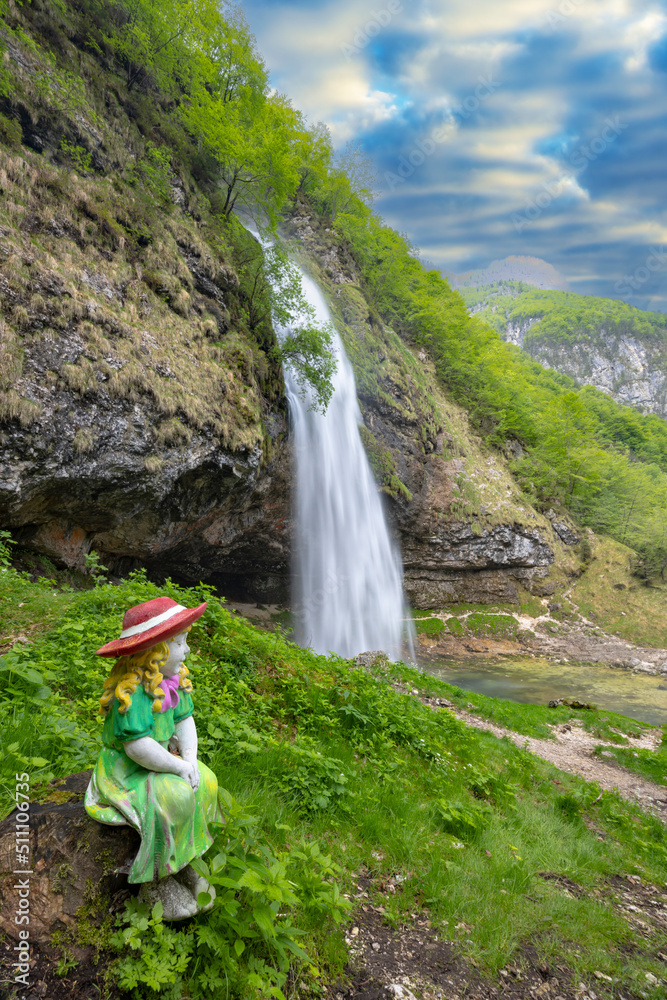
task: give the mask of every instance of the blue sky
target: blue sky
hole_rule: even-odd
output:
[[[377,210],[393,227],[406,234],[429,260],[455,273],[483,266],[510,254],[528,254],[546,259],[565,275],[574,291],[624,299],[641,308],[667,310],[667,211],[664,198],[667,155],[667,0],[378,0],[374,5],[344,0],[247,0],[244,8],[275,87],[289,96],[311,121],[327,122],[337,147],[359,140],[377,170]]]

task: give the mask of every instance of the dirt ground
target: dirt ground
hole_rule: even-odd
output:
[[[436,707],[447,707],[468,724],[476,728],[491,732],[499,737],[506,736],[517,745],[546,760],[565,772],[579,775],[588,781],[598,783],[602,789],[610,791],[615,790],[624,798],[637,804],[644,809],[667,820],[667,786],[656,784],[620,766],[614,758],[603,758],[593,755],[594,748],[598,746],[614,746],[586,732],[582,723],[575,720],[564,725],[552,727],[555,739],[551,740],[528,737],[496,725],[468,712],[459,710],[444,699],[433,699],[423,698],[422,701]],[[646,730],[640,737],[626,736],[629,748],[657,750],[663,735],[661,729]]]
[[[457,1000],[506,998],[510,1000],[600,1000],[611,995],[618,1000],[640,1000],[640,995],[629,992],[619,993],[601,972],[589,983],[582,983],[565,963],[548,965],[539,959],[534,949],[526,947],[493,979],[483,976],[474,964],[462,957],[459,943],[468,929],[462,924],[447,929],[447,937],[436,932],[427,919],[414,915],[412,923],[397,930],[384,923],[383,908],[372,902],[379,888],[367,875],[358,879],[358,907],[354,922],[345,933],[351,956],[344,979],[329,987],[326,1000]],[[619,876],[609,879],[600,893],[622,911],[632,926],[647,942],[653,929],[667,931],[667,894],[661,888],[643,883],[637,876]],[[575,882],[554,873],[542,872],[539,877],[558,883],[563,892],[577,896],[585,891]],[[664,963],[667,978],[667,955],[657,951],[655,957]]]

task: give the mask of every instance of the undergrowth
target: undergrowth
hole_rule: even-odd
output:
[[[371,902],[382,905],[386,922],[396,927],[426,916],[437,932],[490,976],[528,944],[547,957],[557,952],[575,977],[593,983],[598,996],[606,996],[593,972],[613,976],[617,987],[661,995],[645,983],[647,970],[660,980],[665,971],[656,953],[667,950],[667,937],[653,930],[647,943],[605,899],[603,889],[612,875],[631,874],[661,886],[667,879],[667,829],[616,796],[559,771],[510,742],[468,727],[446,709],[435,709],[396,688],[397,682],[467,700],[502,721],[507,704],[457,690],[400,665],[379,665],[370,672],[332,655],[325,658],[290,644],[280,633],[262,633],[233,613],[205,586],[183,589],[168,581],[159,589],[138,571],[119,586],[99,582],[88,591],[53,595],[53,584],[32,583],[6,565],[0,575],[0,595],[6,607],[15,593],[53,597],[53,619],[27,643],[17,643],[0,661],[4,682],[0,690],[2,812],[9,811],[15,771],[28,771],[39,797],[50,779],[93,766],[100,745],[101,723],[96,708],[107,666],[93,652],[117,633],[126,608],[163,593],[190,607],[207,599],[208,609],[192,632],[190,663],[201,757],[217,774],[226,821],[201,867],[218,892],[213,910],[182,926],[163,925],[160,912],[130,903],[104,947],[112,983],[137,1000],[174,996],[229,998],[323,996],[326,983],[341,975],[347,954],[342,931],[362,877]],[[565,718],[568,710],[514,705],[513,728],[539,730],[544,721]],[[567,878],[583,888],[580,896],[566,895],[549,875]],[[621,718],[605,713],[616,728]]]

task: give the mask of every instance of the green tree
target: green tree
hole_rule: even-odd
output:
[[[290,258],[288,248],[269,231],[262,232],[263,245],[235,220],[231,218],[229,225],[235,249],[235,258],[247,307],[249,324],[253,330],[277,331],[277,343],[271,339],[266,348],[271,356],[284,367],[288,366],[298,384],[311,390],[312,405],[315,410],[325,411],[333,393],[332,379],[336,369],[336,360],[333,344],[333,329],[330,324],[317,323],[314,310],[304,295],[300,271]]]
[[[180,82],[189,76],[196,62],[195,56],[200,53],[208,40],[213,39],[224,23],[215,0],[123,0],[107,6],[100,1],[100,5],[108,21],[107,42],[125,67],[127,85],[130,90],[139,83],[147,84],[151,80],[167,92],[173,94],[178,92]]]
[[[219,94],[211,94],[203,85],[194,91],[182,112],[183,121],[190,132],[197,136],[217,162],[219,170],[219,182],[224,194],[222,213],[227,219],[238,204],[260,211],[275,223],[278,211],[299,185],[299,159],[297,142],[303,131],[302,118],[285,97],[277,94],[267,98],[245,88],[237,100],[225,101]]]

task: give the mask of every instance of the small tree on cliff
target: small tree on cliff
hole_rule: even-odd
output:
[[[280,242],[267,243],[265,248],[233,217],[228,224],[232,230],[235,259],[247,310],[249,324],[255,332],[264,328],[267,340],[264,348],[284,367],[288,367],[297,383],[310,390],[312,408],[325,412],[333,392],[332,380],[336,369],[336,359],[333,344],[333,329],[330,324],[317,323],[314,309],[307,301],[303,291],[299,269],[289,258],[288,249]],[[267,232],[267,237],[273,241],[273,234]],[[277,343],[273,338],[273,329],[277,334]]]
[[[196,89],[182,113],[183,121],[190,132],[197,136],[218,163],[220,185],[224,194],[222,213],[228,219],[237,204],[258,207],[274,222],[281,207],[298,186],[300,161],[297,142],[304,130],[301,116],[281,94],[265,97],[245,88],[237,100],[225,101],[221,94],[212,94],[203,86]]]

